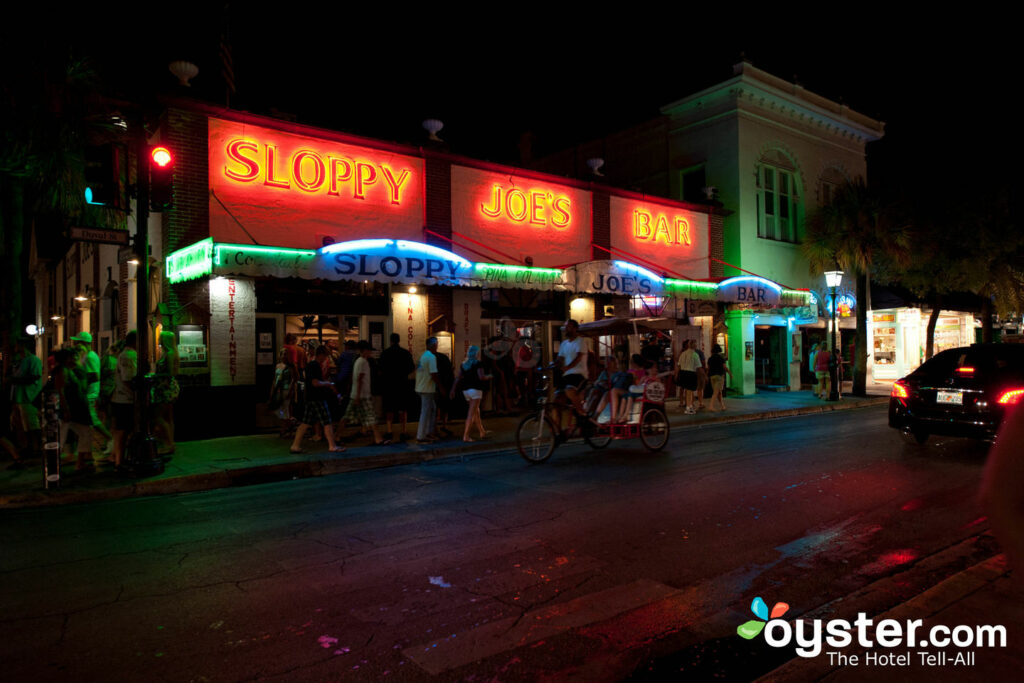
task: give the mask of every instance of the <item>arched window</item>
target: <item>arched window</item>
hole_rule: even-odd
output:
[[[798,176],[796,167],[788,157],[777,151],[770,151],[761,156],[756,168],[758,237],[768,239],[796,243],[800,241],[800,204]]]

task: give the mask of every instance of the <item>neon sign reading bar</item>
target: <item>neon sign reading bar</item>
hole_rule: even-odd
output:
[[[687,219],[681,216],[675,216],[671,220],[662,213],[655,215],[648,211],[636,208],[633,212],[633,236],[639,241],[660,242],[669,245],[691,245],[690,225]]]

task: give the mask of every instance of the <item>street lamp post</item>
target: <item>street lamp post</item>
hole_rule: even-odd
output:
[[[832,345],[829,364],[830,382],[831,386],[828,401],[839,401],[837,344],[836,311],[836,289],[840,286],[844,272],[839,269],[825,272],[826,284],[831,289],[831,317]]]

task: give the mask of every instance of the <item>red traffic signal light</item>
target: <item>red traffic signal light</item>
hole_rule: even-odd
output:
[[[152,161],[157,167],[164,168],[173,163],[173,156],[168,148],[161,146],[152,148],[150,155]]]
[[[170,149],[165,146],[155,146],[150,149],[150,161],[149,165],[150,177],[150,206],[152,211],[163,211],[173,207],[173,184],[174,156]]]

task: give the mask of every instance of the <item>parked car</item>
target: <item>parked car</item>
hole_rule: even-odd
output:
[[[931,434],[973,438],[991,441],[996,435],[1007,411],[1024,399],[1024,345],[1010,344],[979,344],[942,351],[907,376],[893,383],[889,406],[889,425],[904,432],[923,445]]]

